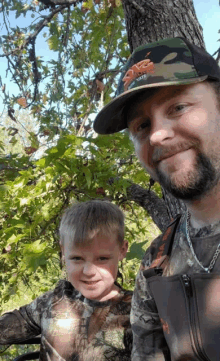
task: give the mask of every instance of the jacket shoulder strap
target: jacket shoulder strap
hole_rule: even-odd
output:
[[[143,272],[144,276],[147,278],[157,274],[162,274],[163,270],[167,264],[171,253],[173,243],[176,230],[180,220],[181,216],[182,215],[178,214],[173,221],[169,224],[167,228],[163,234],[158,244],[156,249],[153,253],[153,260],[149,268]]]

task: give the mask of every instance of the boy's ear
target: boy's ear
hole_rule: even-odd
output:
[[[61,252],[62,257],[64,254],[64,248],[63,244],[59,243]]]
[[[126,240],[124,240],[123,244],[120,251],[120,257],[119,259],[120,261],[124,259],[126,256],[128,249],[128,241]]]

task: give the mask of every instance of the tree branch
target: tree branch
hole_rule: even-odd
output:
[[[31,43],[30,41],[32,48],[31,46],[30,53],[30,61],[32,62],[32,66],[34,77],[34,95],[32,101],[28,104],[26,108],[30,107],[36,99],[38,92],[38,84],[40,80],[40,75],[38,71],[37,60],[36,61],[35,45],[36,37],[34,37],[33,39],[32,37]]]
[[[76,5],[76,4],[81,2],[84,0],[68,0],[70,1],[66,0],[39,0],[40,3],[42,3],[47,6],[52,6],[63,5],[67,6],[72,5]]]
[[[127,187],[127,196],[128,200],[130,200],[134,201],[147,211],[150,216],[159,229],[163,232],[167,227],[167,225],[170,221],[170,217],[168,213],[167,207],[163,199],[158,197],[154,192],[143,188],[140,186],[136,184],[132,184],[128,189]]]
[[[55,14],[59,13],[61,11],[67,7],[67,5],[63,5],[53,10],[50,15],[46,17],[41,21],[37,24],[36,29],[34,32],[35,33],[30,34],[20,47],[16,48],[9,52],[4,52],[4,54],[0,55],[0,57],[7,57],[14,54],[19,51],[23,50],[26,46],[32,42],[46,25],[51,21]],[[68,5],[69,7],[69,4]]]
[[[139,13],[144,16],[145,15],[145,11],[143,7],[142,7],[138,4],[137,3],[135,0],[128,0],[129,3],[137,10],[138,10]]]

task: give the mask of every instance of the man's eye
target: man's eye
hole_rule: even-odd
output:
[[[176,111],[180,111],[185,108],[186,105],[184,104],[180,104],[176,106],[175,109]]]
[[[105,261],[108,260],[108,257],[99,257],[100,262],[101,261]]]
[[[141,131],[145,129],[150,127],[150,121],[148,120],[143,122],[137,126],[137,131]]]
[[[177,104],[172,107],[171,108],[169,112],[169,114],[173,114],[174,112],[174,114],[180,112],[184,110],[187,106],[186,104]]]

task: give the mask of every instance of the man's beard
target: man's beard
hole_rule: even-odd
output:
[[[215,186],[219,179],[217,172],[209,159],[206,155],[200,153],[197,155],[195,167],[190,173],[186,175],[186,181],[181,183],[178,187],[178,180],[176,181],[173,180],[168,176],[156,168],[157,179],[161,185],[163,187],[177,198],[184,200],[192,200],[198,199],[206,194],[210,190]]]

